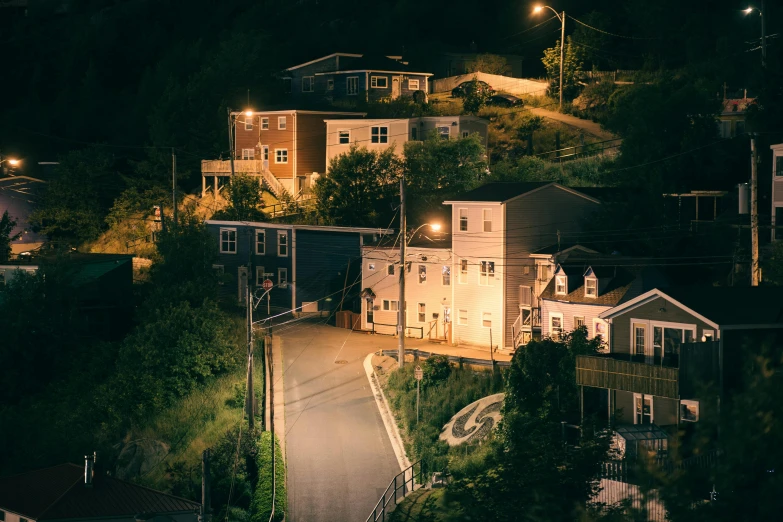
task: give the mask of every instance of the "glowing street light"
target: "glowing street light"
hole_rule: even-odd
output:
[[[561,22],[561,32],[560,67],[559,95],[559,110],[562,111],[563,97],[563,82],[564,60],[565,21],[566,19],[565,12],[559,13],[554,9],[547,5],[542,6],[538,5],[534,7],[533,11],[536,15],[546,9],[550,9]]]
[[[758,11],[761,21],[761,38],[762,60],[762,67],[765,68],[766,66],[766,33],[764,13],[764,9],[763,0],[762,1],[762,7],[761,9],[751,6],[750,6],[742,11],[747,15],[749,15],[755,11]]]

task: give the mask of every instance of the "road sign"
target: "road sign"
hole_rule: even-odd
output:
[[[265,290],[270,290],[273,286],[273,282],[269,279],[265,279],[262,284],[262,288]]]
[[[421,367],[420,366],[416,366],[414,373],[415,373],[415,378],[417,381],[421,381],[423,378],[423,371]]]

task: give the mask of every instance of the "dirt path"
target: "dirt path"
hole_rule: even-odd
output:
[[[603,140],[615,139],[617,137],[611,133],[602,129],[600,124],[561,113],[540,108],[533,108],[529,108],[530,113],[542,117],[558,121],[567,125],[580,129],[589,134]]]

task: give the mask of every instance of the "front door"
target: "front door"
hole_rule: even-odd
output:
[[[392,88],[391,97],[392,99],[396,99],[400,96],[401,92],[401,78],[399,77],[393,77],[392,80]]]
[[[648,342],[647,333],[647,325],[644,323],[632,323],[633,340],[632,338],[634,348],[633,353],[639,356],[654,357],[654,348],[651,343]]]
[[[635,411],[634,424],[651,424],[653,421],[653,412],[652,395],[634,394],[634,405]]]
[[[450,342],[451,338],[451,306],[443,305],[442,307],[444,328],[443,329],[444,334],[444,338]]]
[[[264,170],[268,170],[269,166],[269,146],[267,145],[262,145],[261,147],[263,166]]]
[[[372,299],[365,300],[366,304],[366,324],[368,329],[372,329],[374,321],[374,300]]]

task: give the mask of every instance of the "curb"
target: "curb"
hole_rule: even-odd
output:
[[[363,363],[363,365],[372,391],[391,444],[401,470],[403,471],[410,467],[411,464],[406,454],[403,442],[397,425],[386,398],[379,384],[371,361],[374,353],[369,353]]]

